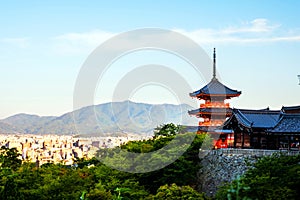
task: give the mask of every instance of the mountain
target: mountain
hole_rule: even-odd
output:
[[[7,123],[3,122],[0,121],[0,133],[19,133],[23,132],[23,130],[18,128],[18,127],[12,125]]]
[[[191,125],[197,125],[197,121],[195,118],[188,116],[187,111],[192,109],[192,107],[186,104],[177,105],[167,104],[155,104],[137,103],[129,101],[122,102],[114,102],[85,107],[65,114],[58,117],[49,116],[43,117],[35,115],[19,114],[0,120],[0,132],[5,133],[14,133],[49,134],[69,134],[92,135],[120,134],[123,133],[152,133],[154,128],[161,124],[172,122],[176,124]]]
[[[19,132],[26,133],[31,133],[35,131],[36,127],[38,127],[42,126],[46,123],[56,118],[57,117],[51,116],[41,117],[37,115],[33,115],[21,113],[7,118],[3,120],[0,121],[3,122],[3,123],[11,125],[16,128]]]

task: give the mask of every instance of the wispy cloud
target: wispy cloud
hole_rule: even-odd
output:
[[[255,19],[249,22],[244,22],[241,26],[235,27],[234,26],[226,28],[220,31],[224,34],[228,34],[243,33],[262,33],[271,32],[277,28],[278,28],[281,26],[277,24],[270,24],[270,23],[267,19],[261,18],[257,18],[259,19]]]
[[[216,45],[219,44],[241,44],[262,43],[289,42],[300,41],[300,32],[294,30],[290,31],[282,30],[281,25],[272,23],[268,20],[263,18],[258,18],[251,21],[246,21],[234,26],[229,26],[224,28],[216,29],[207,28],[205,29],[200,29],[189,31],[181,29],[173,29],[176,31],[192,39],[201,45],[212,44]],[[65,54],[78,54],[91,52],[95,48],[102,43],[118,33],[115,33],[98,30],[80,33],[69,33],[57,36],[51,39],[54,39],[55,51]],[[125,40],[123,44],[127,44]],[[132,38],[128,39],[132,41]],[[135,39],[141,39],[140,37]]]
[[[249,22],[245,22],[237,26],[232,26],[221,29],[200,29],[192,31],[187,31],[180,29],[175,30],[191,38],[200,44],[239,44],[260,43],[283,42],[287,42],[300,41],[300,32],[294,31],[293,35],[289,34],[284,34],[288,31],[283,31],[280,24],[271,24],[268,19],[259,18],[253,20]]]

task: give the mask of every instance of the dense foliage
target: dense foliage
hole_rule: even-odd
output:
[[[177,199],[186,200],[192,200],[196,199],[199,200],[203,200],[205,199],[204,195],[199,193],[189,186],[181,186],[183,187],[178,186],[174,183],[170,185],[166,185],[159,187],[156,194],[149,197],[146,199],[159,200],[179,200]]]
[[[162,169],[145,173],[130,173],[119,171],[105,165],[96,158],[90,160],[76,159],[77,165],[73,166],[66,166],[59,164],[45,164],[38,168],[34,163],[20,162],[19,155],[15,149],[1,149],[0,160],[0,200],[17,199],[83,199],[88,200],[99,199],[199,199],[204,199],[204,195],[197,192],[194,188],[196,181],[196,174],[199,169],[199,165],[198,152],[204,137],[199,135],[194,138],[193,143],[189,145],[188,150],[173,163]],[[137,153],[142,153],[156,151],[173,141],[175,137],[182,143],[176,143],[178,149],[185,144],[181,141],[196,135],[189,133],[176,135],[180,129],[176,126],[171,125],[161,127],[162,133],[158,131],[156,137],[150,140],[129,142],[120,148],[104,150],[99,152],[99,155],[108,155],[116,160],[120,159],[120,154],[117,154],[121,149]],[[171,134],[164,134],[171,128],[176,128],[171,130]],[[163,154],[162,157],[157,158],[158,162],[165,158]],[[176,150],[171,148],[171,153]]]
[[[287,199],[300,199],[300,155],[296,156],[289,156],[278,154],[274,154],[271,156],[263,157],[257,161],[251,169],[246,172],[244,176],[239,178],[231,183],[221,188],[216,195],[217,199],[272,199],[272,200],[276,199],[280,200]]]
[[[163,124],[157,127],[154,131],[154,135],[155,137],[164,136],[172,136],[176,135],[181,132],[182,127],[180,125],[176,125],[176,124],[171,123],[169,124]]]
[[[0,150],[0,200],[41,199],[72,199],[91,200],[128,199],[165,200],[182,199],[207,199],[204,194],[200,193],[195,190],[199,168],[199,160],[198,156],[199,150],[206,136],[192,133],[180,134],[181,127],[173,124],[161,125],[156,131],[153,139],[142,141],[132,141],[121,146],[121,148],[99,150],[100,159],[93,158],[89,160],[81,159],[75,159],[76,165],[72,166],[66,166],[59,164],[45,164],[38,168],[35,163],[21,162],[20,157],[16,149],[10,149],[3,147]],[[300,199],[300,156],[287,156],[276,154],[271,156],[259,159],[245,175],[222,187],[218,192],[214,199]],[[102,159],[117,165],[124,165],[133,169],[140,167],[129,157],[121,152],[126,151],[136,153],[141,156],[145,153],[158,151],[174,142],[174,147],[148,158],[159,163],[172,156],[178,150],[188,148],[176,161],[161,169],[144,173],[131,173],[120,171],[103,164]],[[139,155],[136,162],[141,161]],[[187,143],[192,138],[192,144]],[[106,156],[110,159],[105,160]]]

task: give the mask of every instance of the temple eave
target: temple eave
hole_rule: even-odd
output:
[[[203,94],[199,95],[193,95],[195,96],[190,95],[191,98],[196,98],[200,100],[218,99],[224,99],[222,100],[234,98],[236,97],[239,97],[240,95],[241,94],[235,95],[229,94],[225,95],[221,94],[223,95],[217,94]]]

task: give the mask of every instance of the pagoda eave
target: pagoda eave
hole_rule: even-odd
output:
[[[217,98],[219,97],[225,99],[223,98],[227,99],[236,97],[240,96],[240,92],[239,94],[208,94],[200,93],[202,94],[194,95],[190,94],[190,97],[194,98],[203,99],[208,99]]]

